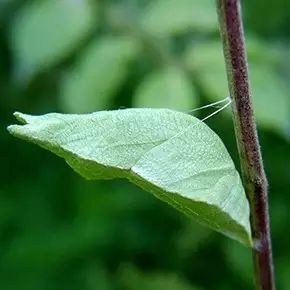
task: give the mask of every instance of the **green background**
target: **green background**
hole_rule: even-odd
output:
[[[251,289],[253,281],[250,250],[237,243],[199,225],[149,194],[124,181],[85,181],[68,167],[63,160],[45,151],[9,136],[6,126],[15,122],[12,115],[14,111],[36,114],[51,112],[83,113],[105,109],[121,109],[125,107],[165,107],[188,112],[197,107],[225,98],[228,94],[223,60],[216,19],[215,0],[101,0],[38,0],[32,1],[0,0],[0,144],[1,148],[0,219],[0,289],[43,290],[58,289],[109,290],[114,289],[139,290]],[[290,2],[286,0],[243,0],[243,7],[251,83],[260,138],[269,184],[271,227],[278,289],[287,290],[290,286],[290,212],[288,207],[290,182],[290,42]],[[238,167],[238,161],[230,110],[227,109],[205,122],[221,137]],[[193,114],[201,118],[211,113],[210,109]]]

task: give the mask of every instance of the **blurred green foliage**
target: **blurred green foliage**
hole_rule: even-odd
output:
[[[16,110],[34,114],[41,114],[52,111],[65,112],[84,112],[134,106],[155,106],[170,107],[184,111],[226,97],[228,93],[215,13],[214,0],[64,0],[1,0],[0,5],[0,109],[1,123],[0,140],[2,156],[1,161],[0,210],[0,289],[46,290],[69,289],[100,290],[123,289],[193,289],[252,289],[252,271],[250,251],[236,243],[197,225],[152,196],[123,181],[87,182],[75,174],[63,161],[44,151],[10,137],[4,127],[13,122],[12,113]],[[290,33],[289,0],[252,1],[244,0],[243,5],[251,81],[261,144],[270,186],[270,211],[272,222],[273,244],[278,288],[288,290],[290,283],[289,189],[290,185],[289,167],[290,69],[289,37]],[[238,166],[237,151],[229,112],[223,112],[207,121],[209,125],[220,135]]]

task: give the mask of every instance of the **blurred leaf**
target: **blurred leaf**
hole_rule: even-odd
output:
[[[247,37],[246,42],[246,48],[248,56],[251,62],[260,63],[265,65],[269,65],[273,66],[278,65],[281,61],[281,55],[286,52],[287,48],[280,43],[278,43],[271,41],[270,43],[263,40],[254,35],[251,35]]]
[[[133,100],[133,105],[136,107],[143,107],[166,108],[184,111],[191,109],[197,105],[197,94],[194,88],[184,72],[177,68],[167,68],[162,70],[156,71],[152,73],[147,76],[145,76],[144,80],[140,83]]]
[[[45,0],[43,1],[35,1],[25,6],[19,12],[16,16],[12,28],[11,34],[16,64],[16,69],[18,74],[30,75],[36,72],[47,69],[69,55],[86,37],[92,29],[95,24],[95,8],[90,0]]]
[[[158,290],[162,289],[171,290],[193,290],[197,289],[186,281],[182,279],[175,274],[169,273],[157,273],[159,272],[146,273],[142,272],[134,267],[129,265],[123,266],[120,270],[119,275],[120,279],[121,289],[128,290]]]
[[[85,50],[78,61],[69,73],[68,72],[61,85],[61,91],[60,100],[62,109],[67,112],[80,113],[98,110],[109,106],[113,95],[117,92],[129,73],[129,64],[136,58],[138,50],[138,44],[129,38],[107,37],[91,43],[89,47]]]
[[[272,69],[265,66],[255,66],[253,63],[252,67],[250,64],[250,78],[252,85],[252,90],[255,113],[258,123],[267,128],[274,129],[274,131],[286,134],[286,130],[289,126],[290,118],[290,105],[288,99],[290,95],[289,93],[289,89],[286,85],[276,73]]]
[[[214,1],[210,0],[204,0],[200,1],[194,0],[155,0],[148,5],[141,20],[142,27],[150,34],[160,36],[167,36],[185,33],[193,29],[205,31],[213,31],[218,29],[215,5]]]
[[[208,41],[206,42],[200,42],[190,47],[186,53],[185,57],[185,61],[188,67],[192,72],[195,78],[197,78],[201,86],[207,97],[214,101],[221,99],[229,95],[227,84],[226,74],[221,42],[215,41]]]
[[[286,130],[289,125],[290,117],[290,108],[288,99],[289,89],[270,64],[266,63],[266,56],[263,63],[251,61],[252,54],[250,54],[250,81],[252,85],[252,93],[256,118],[259,125],[273,130],[279,133],[286,134]],[[214,101],[229,95],[224,61],[222,51],[221,44],[216,41],[197,44],[189,50],[186,56],[186,62],[193,72],[198,78],[204,91],[209,98]]]
[[[247,245],[251,245],[251,238],[249,220],[249,207],[239,175],[225,147],[220,139],[207,125],[196,118],[182,113],[164,109],[129,109],[116,111],[105,111],[84,115],[66,115],[54,113],[40,116],[32,116],[19,113],[14,114],[23,125],[13,125],[8,128],[11,134],[28,141],[35,143],[65,159],[70,166],[85,178],[90,179],[102,179],[125,178],[154,194],[159,198],[205,225]]]

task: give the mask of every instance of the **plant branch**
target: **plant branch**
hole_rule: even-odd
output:
[[[251,217],[251,225],[253,241],[253,255],[255,267],[256,289],[261,290],[274,290],[275,288],[272,259],[271,243],[268,210],[267,181],[265,176],[253,112],[248,76],[247,60],[246,57],[244,39],[239,0],[216,0],[220,27],[224,50],[229,88],[232,101],[232,107],[235,131],[240,158],[241,168],[244,186],[246,191],[250,206]]]

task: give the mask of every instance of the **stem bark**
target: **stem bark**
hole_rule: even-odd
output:
[[[254,117],[248,76],[248,72],[240,5],[240,0],[216,0],[219,19],[220,30],[223,44],[229,89],[232,100],[232,107],[236,139],[238,147],[240,159],[242,176],[245,189],[249,201],[251,216],[250,215],[253,244],[253,255],[255,274],[256,290],[274,290],[275,286],[273,270],[271,243],[268,209],[268,187],[263,165]]]

